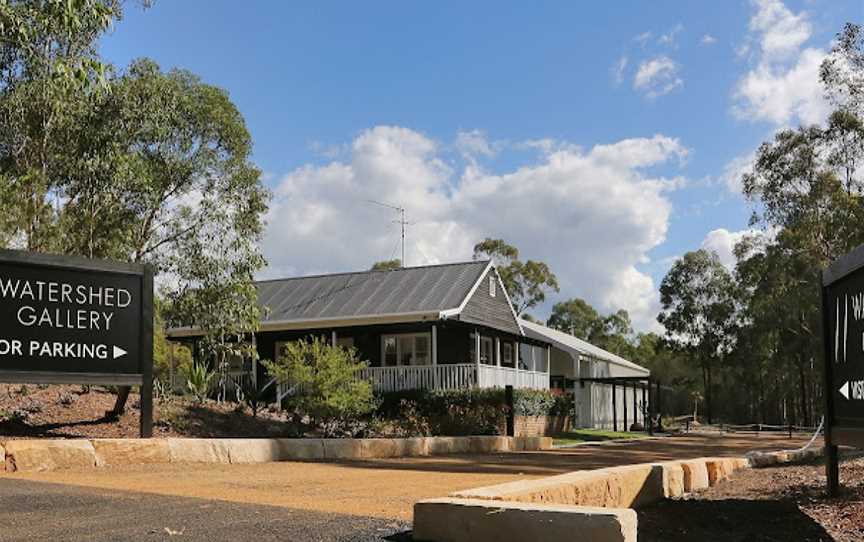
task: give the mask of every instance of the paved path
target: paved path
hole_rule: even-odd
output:
[[[338,538],[306,538],[310,540],[338,540],[346,530],[356,529],[358,540],[384,525],[410,522],[414,501],[443,496],[455,491],[521,479],[544,477],[566,472],[624,464],[710,456],[742,455],[751,450],[777,450],[801,446],[808,439],[801,437],[750,435],[733,436],[692,436],[597,446],[588,446],[544,452],[389,459],[334,463],[312,462],[287,462],[250,465],[187,465],[177,464],[0,475],[0,508],[0,527],[8,510],[5,505],[9,485],[17,489],[16,480],[56,483],[112,491],[108,493],[91,490],[87,495],[104,495],[104,503],[112,502],[113,491],[134,491],[135,498],[146,502],[157,518],[181,520],[184,514],[170,515],[175,499],[180,510],[190,512],[189,528],[195,527],[207,541],[219,540],[205,535],[217,531],[224,514],[201,512],[195,515],[196,506],[185,502],[208,502],[208,506],[225,508],[234,528],[240,529],[245,512],[237,502],[263,514],[260,520],[282,526],[295,520],[303,533],[319,532]],[[28,521],[48,526],[60,520],[49,499],[42,504],[39,512]],[[180,529],[185,524],[178,522],[177,526],[141,524],[149,529]],[[112,512],[106,503],[103,517],[125,518],[125,512]],[[64,487],[54,489],[61,493],[87,490]],[[124,529],[124,524],[113,522],[111,528]],[[167,499],[155,495],[187,498]],[[139,521],[142,516],[132,515],[133,521]]]
[[[87,542],[169,540],[183,541],[232,542],[247,541],[374,542],[405,539],[408,525],[395,521],[269,506],[239,504],[231,502],[175,497],[0,478],[0,539],[4,542],[79,540]]]

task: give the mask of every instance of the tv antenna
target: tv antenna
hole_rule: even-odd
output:
[[[366,200],[369,202],[384,207],[397,211],[399,214],[399,218],[395,222],[401,226],[401,267],[406,267],[405,254],[405,227],[409,224],[406,220],[405,215],[405,210],[403,207],[377,201],[373,200]]]

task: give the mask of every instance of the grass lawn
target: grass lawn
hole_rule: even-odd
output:
[[[617,439],[640,439],[648,437],[647,433],[637,432],[617,432],[608,430],[590,429],[576,429],[574,430],[556,435],[553,439],[553,443],[555,446],[576,444],[584,442],[590,442],[605,441]]]

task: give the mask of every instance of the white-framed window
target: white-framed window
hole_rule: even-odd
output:
[[[431,355],[431,333],[407,333],[403,334],[382,335],[382,361],[384,366],[430,365]]]
[[[496,364],[494,352],[494,340],[490,337],[486,337],[481,335],[481,339],[480,343],[481,347],[480,352],[480,360],[481,364],[494,365]]]
[[[514,350],[513,343],[501,341],[500,345],[501,351],[501,365],[508,367],[515,367],[514,362]]]
[[[490,273],[490,275],[488,279],[489,283],[489,295],[492,297],[496,297],[497,291],[497,282],[494,275]]]

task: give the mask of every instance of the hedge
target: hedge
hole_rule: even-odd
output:
[[[414,390],[381,394],[376,416],[399,424],[406,434],[443,435],[498,434],[507,414],[504,390],[499,388],[473,388],[456,390]],[[569,394],[559,395],[546,390],[516,389],[514,393],[514,414],[522,416],[568,415],[572,410],[572,401]]]

